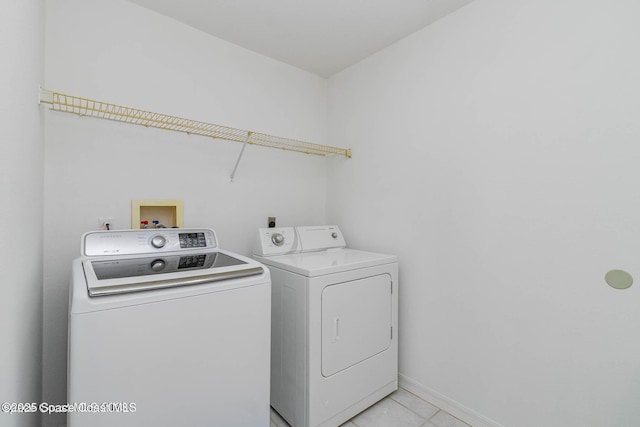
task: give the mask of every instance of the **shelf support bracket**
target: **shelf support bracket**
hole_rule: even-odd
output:
[[[45,89],[41,86],[39,86],[39,96],[38,103],[39,105],[44,103],[49,104],[53,104],[54,98],[53,92]]]
[[[238,157],[230,177],[232,183],[236,173],[236,172],[244,152],[247,145],[252,134],[253,133],[249,131],[244,142],[241,150]]]

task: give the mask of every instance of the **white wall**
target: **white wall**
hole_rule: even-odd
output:
[[[224,248],[249,255],[257,228],[266,226],[267,216],[276,216],[280,225],[325,222],[326,162],[323,158],[253,146],[248,146],[233,183],[228,179],[242,144],[215,140],[53,112],[46,113],[45,181],[44,401],[55,403],[66,402],[66,324],[69,273],[72,259],[79,255],[81,234],[97,227],[98,217],[114,216],[116,228],[130,228],[130,202],[135,199],[183,199],[186,227],[214,227]],[[232,45],[122,0],[57,0],[46,4],[46,87],[61,92],[234,127],[327,144],[327,81],[318,77]],[[44,426],[62,426],[65,417],[45,417]]]
[[[2,333],[0,348],[0,403],[39,402],[41,394],[42,287],[43,137],[38,101],[38,85],[42,82],[44,50],[43,22],[44,6],[41,0],[14,0],[3,2],[0,17],[0,56],[3,60],[0,69],[0,144],[2,151],[0,158],[0,226],[3,242],[0,246],[0,285],[3,293],[0,299],[0,322]],[[39,425],[40,413],[22,414],[9,414],[3,411],[0,414],[0,425],[10,427]]]
[[[623,292],[606,286],[603,275],[610,269],[625,269],[640,282],[640,79],[639,39],[640,3],[636,1],[573,0],[555,1],[479,0],[330,79],[330,139],[333,144],[353,148],[353,159],[330,161],[327,220],[342,225],[348,242],[357,247],[400,254],[400,370],[404,384],[477,425],[530,426],[637,426],[640,422],[640,283]]]

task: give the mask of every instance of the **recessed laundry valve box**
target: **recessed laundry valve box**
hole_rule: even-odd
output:
[[[172,227],[184,228],[184,223],[183,204],[182,200],[132,200],[131,205],[131,229],[158,228],[174,228]]]

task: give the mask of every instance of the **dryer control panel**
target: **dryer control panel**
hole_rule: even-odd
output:
[[[344,238],[339,228],[334,225],[329,226],[301,226],[295,227],[261,228],[258,231],[258,236],[254,246],[254,254],[260,256],[268,256],[302,252],[319,251],[334,248],[344,248],[346,245]]]
[[[297,236],[294,227],[277,227],[275,228],[260,228],[258,231],[258,235],[254,247],[254,254],[261,256],[279,255],[282,254],[298,252],[299,248]]]
[[[338,227],[334,225],[328,225],[326,226],[303,226],[295,227],[300,243],[302,252],[316,251],[334,248],[343,248],[347,246],[343,235]]]

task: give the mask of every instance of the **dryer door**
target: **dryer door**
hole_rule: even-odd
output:
[[[328,286],[322,291],[322,376],[327,377],[335,374],[385,350],[390,347],[392,332],[392,283],[391,276],[387,274],[374,276]]]

